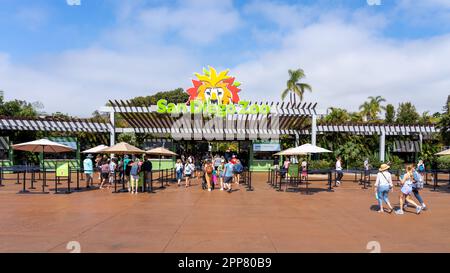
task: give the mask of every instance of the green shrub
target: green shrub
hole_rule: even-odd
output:
[[[326,169],[332,168],[334,167],[334,163],[330,161],[326,160],[316,160],[308,162],[309,166],[307,167],[311,170]]]
[[[437,160],[438,168],[441,169],[445,170],[446,169],[450,169],[450,156],[442,156],[444,157],[439,157]]]

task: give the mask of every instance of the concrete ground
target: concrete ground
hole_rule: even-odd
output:
[[[253,174],[254,192],[248,192],[243,185],[231,194],[217,190],[212,192],[202,191],[198,182],[188,189],[172,185],[153,194],[144,193],[132,196],[128,193],[114,194],[107,190],[97,190],[58,195],[52,194],[42,195],[38,194],[20,195],[16,193],[22,188],[13,181],[4,181],[5,186],[0,188],[0,252],[70,252],[66,248],[69,241],[80,242],[82,252],[215,252],[231,253],[252,252],[371,252],[366,248],[370,241],[378,241],[382,252],[450,252],[450,192],[444,183],[437,192],[427,188],[421,192],[430,209],[417,216],[411,207],[405,215],[380,214],[373,210],[376,203],[372,188],[365,190],[357,183],[349,181],[355,177],[349,175],[341,187],[334,188],[334,192],[327,192],[325,182],[316,182],[310,185],[313,194],[307,195],[296,192],[277,192],[266,183],[267,174]],[[399,188],[395,188],[395,193],[390,195],[392,203],[397,205]]]

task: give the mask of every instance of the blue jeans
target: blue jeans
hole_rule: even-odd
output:
[[[181,180],[182,178],[182,170],[180,170],[176,172],[176,178],[177,180]]]
[[[413,191],[414,195],[416,198],[420,203],[421,204],[423,204],[424,203],[422,198],[420,194],[419,195],[419,190],[417,188],[413,188]]]
[[[384,201],[387,205],[389,201],[388,196],[390,188],[388,185],[378,186],[378,200],[380,208],[382,207],[382,202]]]

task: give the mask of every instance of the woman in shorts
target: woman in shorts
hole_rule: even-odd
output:
[[[396,211],[396,214],[404,214],[403,207],[405,200],[410,204],[414,205],[416,208],[416,213],[419,215],[422,209],[423,208],[416,203],[414,201],[410,196],[413,191],[413,186],[414,180],[413,173],[414,169],[412,166],[408,166],[406,170],[407,170],[406,173],[401,180],[402,188],[401,187],[400,200],[400,206],[399,210]]]
[[[192,166],[193,164],[188,161],[185,165],[184,168],[185,182],[185,186],[186,188],[190,186],[190,178],[192,177],[194,170]]]

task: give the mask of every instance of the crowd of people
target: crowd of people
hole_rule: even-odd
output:
[[[399,195],[399,209],[395,211],[396,214],[403,215],[405,209],[411,205],[416,209],[416,213],[418,214],[427,209],[427,207],[419,191],[424,188],[424,178],[425,167],[423,161],[419,161],[418,166],[410,165],[406,166],[406,172],[400,178],[400,183],[401,189]],[[389,171],[390,167],[388,164],[382,164],[377,175],[377,178],[374,187],[376,198],[379,204],[379,212],[384,213],[383,202],[389,207],[388,213],[395,212],[388,198],[389,193],[394,191],[394,186],[392,180],[392,176]],[[412,195],[416,198],[417,202],[413,199]]]
[[[179,187],[181,185],[184,178],[186,188],[190,186],[191,179],[195,179],[198,181],[202,180],[202,189],[210,191],[214,190],[216,187],[220,187],[220,191],[226,191],[231,193],[233,184],[239,185],[240,177],[244,169],[242,162],[235,154],[230,155],[228,151],[222,156],[217,154],[213,156],[208,153],[201,157],[188,156],[184,155],[178,160],[175,166],[176,176]]]
[[[186,188],[191,187],[191,180],[201,181],[202,189],[211,191],[218,187],[222,191],[226,191],[230,193],[233,191],[233,184],[239,185],[241,179],[241,175],[244,170],[243,164],[236,154],[232,153],[228,150],[225,154],[221,156],[217,154],[213,156],[209,153],[205,154],[201,157],[188,156],[184,154],[176,161],[175,167],[176,179],[179,187],[184,182]],[[132,194],[138,194],[138,185],[141,174],[143,174],[146,181],[150,180],[153,167],[150,157],[146,156],[143,161],[137,157],[130,157],[126,155],[118,158],[110,158],[105,155],[98,155],[95,159],[90,153],[83,162],[84,171],[88,188],[94,187],[94,174],[98,172],[99,189],[109,189],[118,181],[123,181],[128,184],[128,191]]]
[[[125,181],[128,185],[128,191],[132,194],[138,194],[138,185],[140,174],[144,174],[145,179],[149,179],[153,167],[149,157],[147,156],[142,160],[137,157],[130,157],[126,155],[118,158],[110,158],[105,155],[98,155],[93,162],[93,157],[90,153],[83,162],[84,173],[86,177],[87,187],[94,187],[94,174],[97,170],[98,173],[99,189],[109,189],[118,181]]]
[[[383,202],[390,208],[386,211],[390,213],[394,212],[399,215],[403,215],[406,208],[413,206],[419,215],[422,211],[428,209],[419,191],[424,188],[425,166],[423,160],[419,160],[418,165],[408,165],[404,171],[404,174],[401,176],[397,185],[401,187],[399,195],[399,201],[400,205],[398,210],[394,210],[389,200],[389,193],[394,191],[393,179],[391,173],[389,172],[390,166],[390,162],[381,165],[379,169],[374,187],[375,196],[379,206],[378,212],[384,213]],[[281,176],[284,177],[289,178],[289,166],[293,163],[292,159],[286,157],[280,167],[280,159],[276,156],[273,161],[273,165],[276,170],[280,170]],[[335,167],[336,177],[336,185],[340,185],[344,175],[342,158],[339,155],[336,159]],[[368,181],[371,173],[371,166],[367,157],[363,163],[363,176],[364,181]],[[301,180],[305,180],[307,176],[308,165],[306,161],[301,162]],[[416,198],[417,202],[413,199],[413,195]]]

